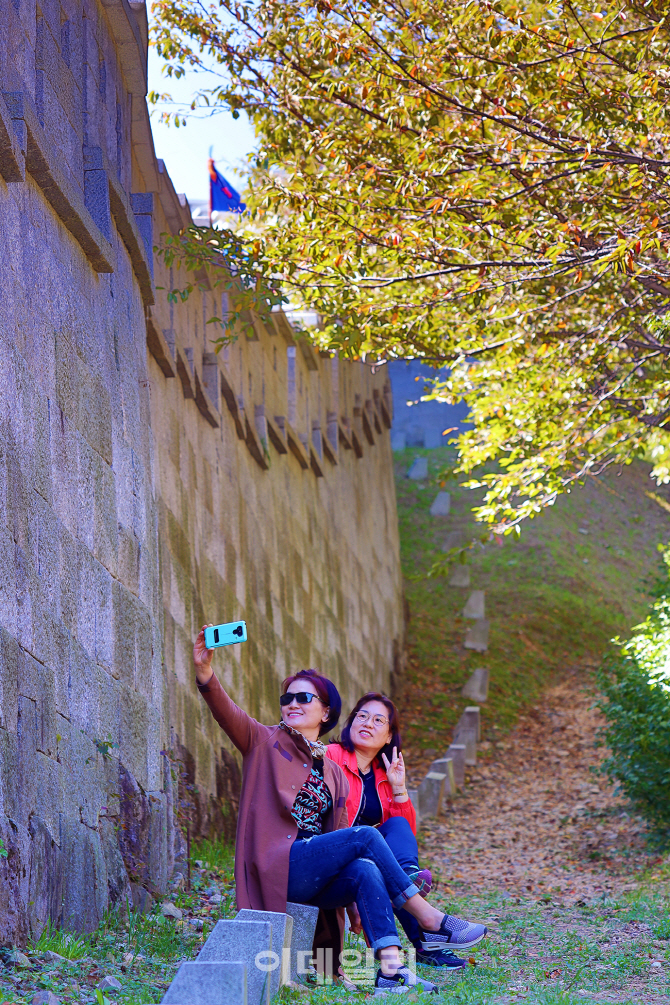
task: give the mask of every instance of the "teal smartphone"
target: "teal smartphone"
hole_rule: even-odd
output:
[[[247,640],[246,621],[238,621],[205,628],[205,644],[208,649],[239,643]]]

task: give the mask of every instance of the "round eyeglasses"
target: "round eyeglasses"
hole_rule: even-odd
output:
[[[383,715],[377,714],[372,715],[365,711],[359,711],[354,717],[356,722],[363,724],[371,720],[374,727],[381,727],[389,724],[389,719]]]

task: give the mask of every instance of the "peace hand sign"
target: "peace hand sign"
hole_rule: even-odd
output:
[[[404,786],[405,782],[405,767],[402,753],[398,753],[397,749],[394,745],[393,749],[391,763],[383,752],[382,756],[386,770],[387,778],[393,788],[400,788]]]

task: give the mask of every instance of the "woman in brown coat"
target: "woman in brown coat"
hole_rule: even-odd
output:
[[[284,680],[280,723],[274,726],[261,725],[233,702],[212,672],[213,651],[205,647],[203,627],[194,644],[194,664],[199,689],[214,717],[243,755],[243,775],[237,831],[235,871],[237,907],[284,912],[288,901],[313,904],[327,911],[357,902],[366,938],[381,960],[374,992],[401,991],[418,983],[416,976],[402,963],[399,938],[394,923],[393,907],[403,908],[416,917],[424,933],[447,940],[449,935],[442,933],[444,915],[427,903],[401,868],[380,834],[372,827],[348,828],[346,805],[348,784],[340,766],[327,758],[320,737],[336,725],[342,705],[334,684],[315,670],[304,670]],[[424,988],[432,991],[436,987],[423,979]]]

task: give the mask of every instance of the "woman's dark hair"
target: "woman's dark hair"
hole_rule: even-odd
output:
[[[402,748],[399,714],[394,702],[387,696],[378,692],[368,692],[360,698],[350,713],[342,730],[340,738],[337,742],[349,752],[354,752],[354,746],[350,737],[350,731],[356,715],[364,705],[375,700],[385,705],[388,711],[389,727],[391,734],[391,739],[379,752],[377,759],[380,766],[385,767],[382,757],[384,753],[390,762],[392,758],[393,747],[397,748],[398,754]]]
[[[320,725],[319,736],[323,735],[333,729],[339,721],[342,705],[341,697],[335,685],[328,678],[324,676],[316,669],[304,669],[286,678],[283,682],[282,693],[286,693],[289,685],[296,681],[309,680],[314,685],[317,695],[330,710],[330,714],[328,720]]]

